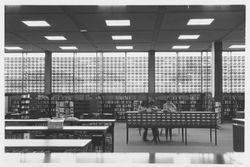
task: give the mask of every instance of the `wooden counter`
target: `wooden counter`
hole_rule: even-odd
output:
[[[13,150],[17,149],[21,150],[25,149],[36,150],[50,150],[55,149],[57,152],[57,149],[63,150],[68,149],[82,149],[88,145],[92,141],[89,139],[66,139],[68,140],[62,139],[5,139],[4,141],[4,145],[6,150]]]

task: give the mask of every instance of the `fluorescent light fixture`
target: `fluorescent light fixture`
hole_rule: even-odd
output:
[[[16,46],[12,46],[8,47],[5,47],[6,50],[23,50],[23,48]]]
[[[191,39],[197,39],[201,36],[199,35],[179,35],[178,39],[182,40]]]
[[[47,22],[42,20],[40,21],[22,21],[23,23],[30,27],[50,27],[50,24]]]
[[[79,49],[75,46],[60,46],[59,48],[63,50],[76,50]]]
[[[228,48],[234,49],[245,48],[245,45],[232,45]]]
[[[105,20],[107,26],[130,26],[130,20]]]
[[[87,32],[87,30],[85,29],[81,29],[80,32]]]
[[[190,47],[190,45],[176,45],[172,46],[172,49],[189,49]]]
[[[124,49],[128,49],[129,50],[133,49],[133,46],[116,46],[116,49],[120,50]]]
[[[132,40],[132,36],[130,35],[115,35],[111,37],[113,38],[111,39],[116,40]]]
[[[209,25],[215,20],[212,18],[208,18],[206,19],[190,19],[187,24],[188,25]]]
[[[65,40],[67,39],[63,36],[43,36],[48,40]]]

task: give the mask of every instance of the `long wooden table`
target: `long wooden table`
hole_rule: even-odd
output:
[[[51,133],[54,133],[66,131],[79,131],[95,133],[99,133],[102,135],[103,141],[102,139],[103,145],[103,150],[104,152],[106,147],[105,144],[105,138],[107,130],[110,127],[108,126],[63,126],[63,128],[61,129],[50,129],[46,126],[6,126],[5,129],[6,132],[10,131],[17,132],[22,132],[39,131],[43,131]]]
[[[202,112],[198,111],[192,112],[181,112],[165,113],[161,111],[157,112],[145,112],[131,111],[127,111],[126,114],[126,142],[128,145],[129,128],[166,128],[164,129],[181,128],[182,130],[182,135],[184,131],[185,137],[184,136],[185,144],[187,144],[187,128],[206,128],[210,129],[210,142],[212,142],[212,131],[214,128],[215,138],[215,145],[217,145],[217,126],[218,128],[217,121],[217,113],[213,112],[205,112],[207,111]]]
[[[5,139],[4,142],[5,150],[9,151],[17,149],[21,150],[25,149],[38,150],[49,150],[58,149],[62,150],[69,149],[78,149],[80,148],[82,150],[88,145],[92,142],[91,141],[90,139],[66,139],[68,140],[60,139],[27,139],[29,140],[21,139]]]
[[[56,131],[105,131],[105,133],[108,128],[108,126],[63,126],[63,128],[61,129],[50,129],[46,126],[7,126],[6,125],[5,130],[10,131],[49,131],[47,130]]]
[[[8,123],[46,123],[49,121],[45,119],[5,119],[5,123],[7,124]],[[81,123],[92,123],[96,122],[105,123],[112,122],[112,123],[116,121],[115,119],[79,119],[77,120],[63,120],[66,122]]]
[[[112,136],[112,152],[114,152],[114,127],[116,120],[117,119],[85,119],[69,120],[65,119],[64,124],[65,125],[75,126],[74,125],[80,126],[88,124],[92,125],[105,126],[109,126],[108,130],[107,128],[107,133],[110,133]],[[47,126],[48,122],[48,119],[5,119],[5,126],[30,126],[34,125]]]

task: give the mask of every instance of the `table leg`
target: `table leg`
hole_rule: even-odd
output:
[[[114,152],[114,124],[113,122],[111,126],[112,136],[112,152]]]
[[[172,128],[170,128],[169,131],[170,139],[170,143],[172,140]]]
[[[105,133],[103,133],[103,152],[105,152],[106,146],[106,145],[105,142],[106,144],[105,139]]]
[[[217,128],[215,128],[215,145],[217,145]]]
[[[182,129],[182,141],[184,144],[184,128],[180,128]]]
[[[168,139],[168,128],[165,128],[166,142]]]
[[[185,128],[185,143],[187,146],[187,128]]]
[[[129,130],[127,126],[126,128],[126,144],[128,144],[128,130]]]
[[[212,128],[210,128],[210,144],[212,141]]]

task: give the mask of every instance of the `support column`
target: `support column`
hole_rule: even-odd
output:
[[[50,95],[52,91],[52,53],[48,51],[46,51],[45,54],[45,92],[44,90],[45,94]]]
[[[220,41],[216,41],[212,43],[211,54],[212,52],[212,78],[211,82],[212,80],[211,86],[212,84],[212,95],[214,98],[215,102],[222,102],[222,95],[223,91],[222,82],[223,81],[222,76],[222,42]],[[221,116],[223,119],[223,109],[221,112]]]
[[[148,59],[148,83],[149,81],[148,86],[148,93],[150,94],[154,94],[155,92],[155,51],[153,50],[151,50],[147,53],[149,53],[148,56],[149,56]]]

